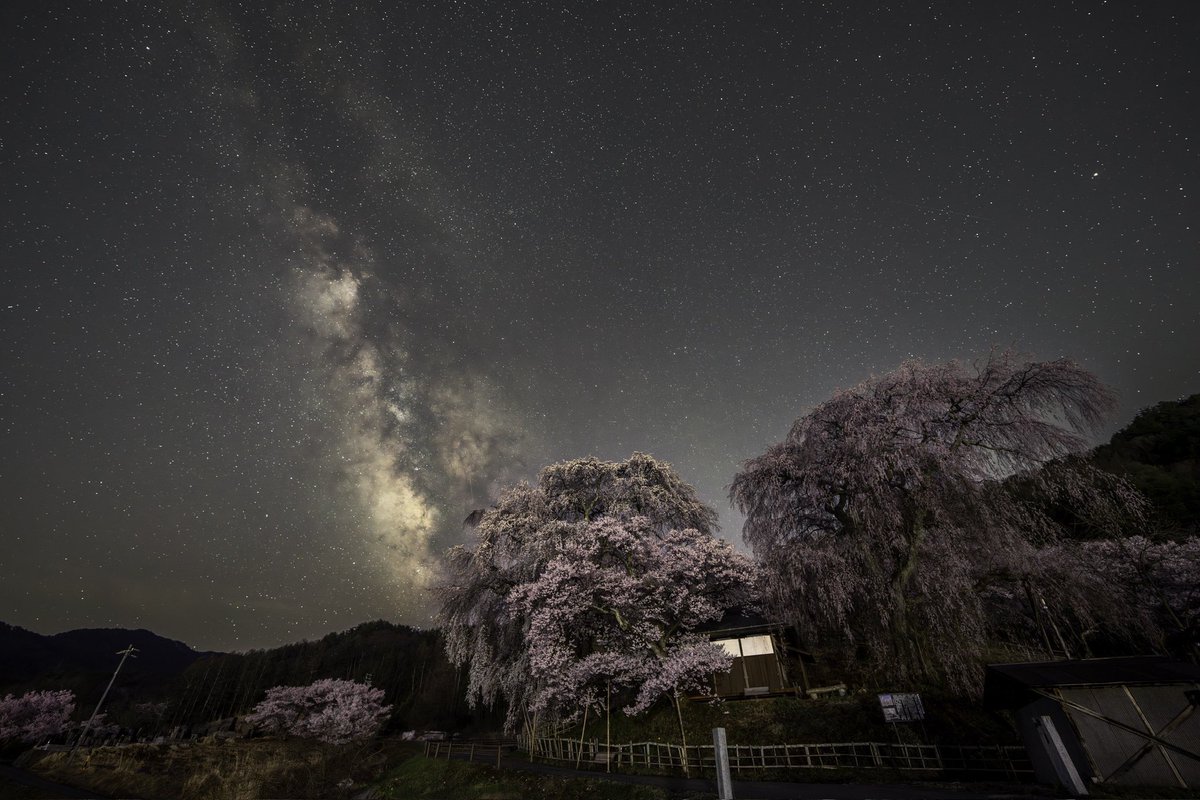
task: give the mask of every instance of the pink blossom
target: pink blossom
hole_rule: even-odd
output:
[[[667,465],[637,452],[628,461],[615,463],[586,459],[558,463],[543,470],[537,486],[520,485],[504,492],[496,506],[481,514],[474,549],[456,548],[447,553],[453,584],[442,589],[443,617],[451,659],[468,668],[468,695],[472,702],[491,703],[500,696],[507,700],[512,728],[524,713],[543,718],[569,718],[613,688],[633,690],[637,698],[626,712],[638,713],[663,694],[699,686],[731,663],[723,651],[688,632],[751,600],[757,573],[752,563],[713,535],[716,516]]]
[[[7,694],[0,702],[0,741],[15,740],[26,742],[37,742],[62,733],[70,727],[70,718],[75,709],[74,694],[69,690],[31,691],[19,697]]]
[[[999,353],[976,365],[907,363],[895,371],[841,392],[795,422],[786,438],[743,466],[731,488],[731,499],[746,516],[744,536],[767,573],[772,603],[778,614],[796,623],[810,641],[838,642],[866,654],[864,669],[896,679],[931,679],[961,689],[977,689],[981,676],[980,661],[989,626],[985,601],[992,587],[1041,572],[1045,546],[1063,539],[1069,522],[1086,524],[1092,531],[1115,537],[1145,524],[1145,501],[1126,483],[1073,456],[1086,448],[1086,437],[1114,406],[1113,396],[1095,377],[1070,361],[1022,362],[1012,353]]]
[[[332,744],[342,744],[376,735],[392,708],[381,703],[385,692],[368,685],[346,680],[324,679],[307,686],[279,686],[267,690],[266,696],[244,720],[266,731],[314,739]]]

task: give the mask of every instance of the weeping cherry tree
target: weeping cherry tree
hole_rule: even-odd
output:
[[[1053,573],[1059,581],[1072,581],[1072,569],[1052,570],[1038,560],[1064,540],[1072,523],[1120,536],[1122,525],[1139,525],[1145,503],[1127,483],[1070,456],[1087,448],[1086,438],[1115,406],[1113,395],[1093,375],[1067,359],[1032,363],[1005,351],[974,365],[912,363],[837,394],[795,422],[785,439],[744,464],[731,485],[731,500],[745,515],[744,536],[768,574],[774,608],[812,640],[837,641],[858,653],[863,670],[888,679],[935,682],[963,692],[978,689],[988,629],[983,590],[991,583]]]
[[[476,544],[448,552],[450,582],[441,590],[442,616],[450,659],[467,668],[469,699],[489,705],[501,697],[507,704],[509,729],[524,722],[570,720],[592,708],[608,708],[614,690],[632,696],[625,713],[638,714],[664,694],[678,702],[678,693],[705,686],[715,672],[729,670],[730,660],[720,649],[692,631],[699,625],[717,620],[730,608],[750,603],[754,586],[755,566],[714,535],[716,515],[668,465],[637,452],[624,463],[582,458],[545,467],[536,485],[521,484],[504,493],[495,506],[475,516]]]

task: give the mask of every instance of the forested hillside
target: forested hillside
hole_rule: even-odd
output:
[[[197,724],[246,713],[262,698],[269,687],[307,684],[322,678],[340,678],[369,683],[385,691],[385,702],[396,707],[389,726],[393,731],[417,728],[462,729],[490,722],[486,714],[473,714],[467,706],[460,675],[447,661],[440,632],[420,630],[381,621],[366,623],[344,632],[330,634],[315,642],[303,642],[267,650],[211,655],[192,664],[181,676],[166,716],[171,726]]]
[[[1153,506],[1158,527],[1162,532],[1175,536],[1200,534],[1200,393],[1181,400],[1161,402],[1140,412],[1131,423],[1114,435],[1109,443],[1096,449],[1094,459],[1097,465],[1113,473],[1126,475],[1135,486],[1148,497]]]
[[[140,652],[125,664],[105,703],[109,720],[148,736],[182,726],[197,726],[249,712],[272,686],[308,684],[322,678],[354,679],[385,690],[385,702],[396,707],[389,729],[467,729],[473,726],[499,727],[490,716],[469,711],[458,672],[447,662],[441,634],[377,620],[316,640],[243,653],[202,653],[148,631],[120,629],[87,629],[46,636],[0,622],[0,696],[36,689],[70,689],[76,696],[76,717],[86,716],[98,701],[118,661],[117,650],[133,642]]]

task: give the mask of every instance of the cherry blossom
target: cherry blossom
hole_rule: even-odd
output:
[[[906,363],[893,372],[839,393],[796,421],[785,439],[745,464],[732,483],[731,498],[746,517],[743,535],[769,576],[772,606],[811,640],[837,642],[860,653],[863,670],[893,679],[935,681],[962,690],[977,689],[981,678],[980,656],[988,633],[985,591],[993,582],[1018,580],[1038,570],[1040,548],[1060,540],[1073,524],[1113,537],[1142,526],[1145,502],[1126,482],[1071,456],[1085,450],[1088,436],[1114,407],[1114,397],[1093,375],[1067,360],[1027,363],[1011,353],[998,353],[978,365]]]
[[[70,727],[70,718],[75,708],[74,694],[69,690],[51,691],[30,691],[19,697],[9,694],[0,701],[0,741],[15,740],[32,743],[41,741],[64,732]]]
[[[488,705],[502,697],[508,704],[510,729],[525,715],[545,719],[569,719],[588,705],[601,706],[611,690],[627,690],[634,699],[624,710],[638,714],[661,696],[704,685],[714,672],[727,670],[731,662],[724,652],[691,632],[699,625],[719,619],[728,609],[751,602],[757,573],[752,563],[714,535],[716,516],[667,465],[637,452],[628,461],[615,463],[583,458],[544,468],[536,486],[520,485],[505,492],[494,507],[478,515],[475,548],[455,548],[447,555],[453,582],[442,589],[443,613],[449,655],[468,670],[468,698]]]
[[[374,736],[379,730],[391,711],[391,706],[382,705],[384,690],[348,680],[324,679],[307,686],[278,686],[267,690],[266,696],[244,720],[265,731],[314,739],[331,744],[342,744]]]

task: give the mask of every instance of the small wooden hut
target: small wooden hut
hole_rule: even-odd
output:
[[[714,675],[712,696],[729,699],[794,693],[798,690],[790,678],[787,653],[797,649],[788,641],[784,626],[771,622],[760,615],[744,611],[735,611],[727,614],[718,622],[697,630],[734,657],[730,672]],[[803,684],[805,683],[803,661],[798,664]]]

